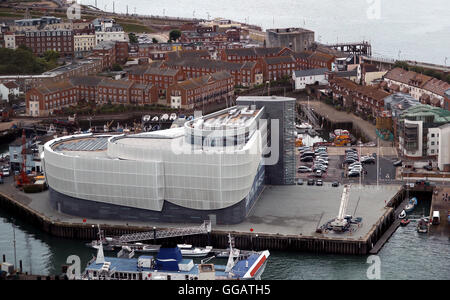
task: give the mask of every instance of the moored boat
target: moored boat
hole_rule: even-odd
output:
[[[400,225],[403,226],[407,226],[410,222],[410,220],[406,218],[404,220],[403,218],[400,222]]]
[[[406,213],[413,211],[417,204],[417,199],[416,197],[412,197],[409,201],[407,205],[406,205],[404,209]]]
[[[399,219],[404,219],[405,218],[407,214],[406,214],[405,210],[401,210],[403,211],[399,214]]]
[[[428,222],[422,218],[421,221],[420,219],[417,225],[417,229],[418,233],[427,233],[428,231]]]
[[[230,243],[230,254],[226,265],[219,265],[207,263],[194,264],[193,259],[183,259],[180,248],[176,247],[170,248],[162,247],[159,251],[156,257],[143,255],[133,259],[132,255],[126,257],[104,257],[102,243],[99,244],[99,248],[96,257],[89,262],[81,278],[71,278],[73,279],[96,280],[225,280],[260,279],[261,275],[264,271],[270,253],[266,250],[258,252],[254,252],[244,255],[234,255],[237,253],[233,249],[231,237],[229,235]]]

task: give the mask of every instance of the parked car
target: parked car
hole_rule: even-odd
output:
[[[348,177],[358,177],[360,176],[360,172],[354,171],[352,171],[348,173]]]
[[[397,160],[399,161],[396,161],[392,164],[396,167],[402,166],[402,160]]]
[[[2,171],[3,176],[6,177],[10,176],[10,172],[9,168],[3,168]]]
[[[300,161],[305,162],[313,162],[314,160],[315,159],[311,156],[306,156],[308,157],[302,157],[300,160]]]
[[[323,186],[323,181],[320,179],[319,178],[316,182],[316,185],[319,186]]]
[[[314,185],[315,184],[315,180],[313,179],[308,179],[307,184],[308,185]]]
[[[336,181],[332,183],[332,187],[338,187],[339,186],[339,182]]]
[[[361,162],[364,163],[375,163],[375,158],[371,156],[364,156],[362,157],[361,158]]]
[[[323,173],[323,171],[322,170],[319,170],[315,171],[315,176],[318,177],[322,177]]]
[[[433,169],[433,167],[429,165],[427,165],[423,167],[425,170],[432,171]]]
[[[350,164],[356,162],[357,160],[351,158],[347,158],[344,160],[344,164]]]
[[[301,166],[298,168],[298,172],[301,173],[305,173],[312,172],[312,169],[306,166]]]
[[[305,182],[301,179],[298,179],[297,182],[298,185],[303,185],[304,183]]]

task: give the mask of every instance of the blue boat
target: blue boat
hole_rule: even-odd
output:
[[[103,252],[103,248],[101,244],[98,250],[96,258],[90,261],[84,273],[80,279],[89,280],[233,280],[260,279],[261,275],[264,271],[269,255],[269,251],[253,252],[245,255],[241,255],[232,249],[231,236],[230,239],[230,254],[226,265],[217,265],[203,262],[209,259],[206,259],[199,264],[194,264],[193,259],[184,259],[178,247],[170,248],[160,248],[156,257],[143,255],[133,259],[133,253],[128,257],[104,257]]]
[[[409,201],[407,205],[406,205],[404,209],[406,213],[413,211],[417,205],[417,199],[416,197],[412,197]]]

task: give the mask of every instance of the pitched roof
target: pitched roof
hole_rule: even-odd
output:
[[[135,82],[124,80],[119,80],[107,79],[103,79],[99,84],[99,86],[113,87],[116,88],[130,88],[134,83]]]
[[[80,85],[89,86],[97,86],[103,79],[102,77],[94,76],[80,76],[76,77],[72,77],[70,80],[71,83],[75,86],[82,86]]]
[[[444,81],[434,78],[428,81],[427,81],[423,87],[424,89],[441,96],[444,97],[447,90],[450,89],[450,84]]]
[[[184,51],[176,51],[168,52],[167,55],[168,60],[184,58],[185,57],[195,57],[199,58],[207,56],[208,57],[210,57],[208,50],[186,50]]]
[[[205,86],[211,79],[215,81],[220,80],[224,80],[232,77],[231,76],[228,72],[224,71],[220,71],[222,72],[217,72],[199,77],[186,80],[175,85],[174,86],[175,88],[179,88],[187,90],[192,89],[193,89]]]
[[[277,56],[275,57],[267,57],[263,58],[266,64],[270,65],[277,64],[286,63],[290,63],[295,62],[294,58],[291,56]]]
[[[65,90],[70,89],[74,87],[70,81],[62,81],[54,82],[50,80],[46,80],[41,83],[36,89],[43,94],[53,93],[56,92]]]
[[[224,61],[204,59],[194,58],[184,58],[182,59],[170,60],[164,63],[169,67],[183,67],[183,66],[187,67],[204,68],[214,70],[240,71],[243,64]]]
[[[310,69],[304,70],[294,71],[295,77],[316,76],[319,75],[323,75],[327,72],[329,72],[330,71],[326,68],[319,68],[317,69]]]
[[[3,83],[4,86],[9,89],[14,89],[19,87],[14,81],[11,81]]]

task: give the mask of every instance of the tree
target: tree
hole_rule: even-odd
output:
[[[175,41],[177,41],[181,36],[181,31],[177,29],[170,31],[169,36],[170,40]]]
[[[129,39],[130,43],[135,44],[139,43],[138,42],[138,39],[134,33],[129,33]]]
[[[48,50],[44,52],[43,57],[47,62],[51,62],[52,61],[56,62],[57,60],[60,56],[58,52],[53,50]]]
[[[119,64],[115,63],[114,65],[113,63],[112,70],[115,71],[122,71],[123,69]]]

